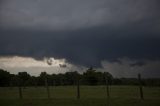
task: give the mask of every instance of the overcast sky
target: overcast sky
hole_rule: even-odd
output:
[[[107,71],[118,77],[135,77],[138,73],[142,73],[146,77],[160,77],[160,13],[159,15],[160,7],[160,0],[0,0],[0,68],[3,68],[13,73],[30,70],[30,74],[39,74],[42,70],[55,73],[73,70],[84,71],[87,67],[92,66],[101,71]],[[51,65],[46,65],[46,57],[58,62]],[[62,68],[55,64],[67,64],[68,67]],[[19,65],[18,62],[24,60],[24,64]]]

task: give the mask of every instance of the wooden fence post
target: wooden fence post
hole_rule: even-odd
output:
[[[139,85],[140,95],[140,96],[143,101],[144,98],[143,93],[142,82],[141,78],[141,74],[138,74]]]
[[[79,80],[79,76],[77,74],[77,99],[80,99],[80,85]]]
[[[19,96],[21,100],[23,98],[22,93],[22,88],[23,87],[19,86]]]
[[[106,76],[105,75],[105,80],[107,93],[107,97],[110,98],[109,87],[109,82]]]
[[[21,87],[22,83],[21,79],[19,79],[18,84],[19,96],[20,100],[21,99],[23,98],[22,91],[22,85]]]
[[[48,84],[47,77],[45,77],[45,84],[47,92],[48,99],[50,99],[50,93]]]

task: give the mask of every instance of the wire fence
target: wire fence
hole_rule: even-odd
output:
[[[142,75],[138,74],[138,78],[139,85],[137,86],[129,86],[122,87],[124,86],[111,86],[109,82],[109,80],[105,79],[105,85],[97,86],[89,86],[83,85],[81,84],[82,80],[80,78],[76,78],[76,80],[74,84],[69,86],[55,86],[54,83],[51,87],[48,83],[48,81],[47,76],[44,80],[45,84],[44,86],[37,86],[35,85],[34,87],[22,86],[22,84],[20,80],[19,81],[18,87],[12,86],[11,87],[12,83],[9,87],[1,87],[0,89],[0,93],[1,97],[0,98],[18,98],[22,99],[27,98],[49,98],[47,99],[56,98],[78,98],[76,99],[85,98],[110,98],[114,97],[123,96],[129,97],[129,96],[137,98],[140,98],[142,101],[144,98],[144,88],[142,82],[141,76]],[[94,80],[93,78],[92,80]]]

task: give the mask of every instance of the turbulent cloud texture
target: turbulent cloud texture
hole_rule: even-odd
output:
[[[159,78],[160,74],[160,61],[155,61],[143,60],[143,62],[141,61],[143,64],[137,63],[137,60],[131,60],[127,58],[122,58],[117,60],[119,60],[119,62],[112,62],[106,61],[102,61],[102,67],[104,67],[98,70],[100,70],[107,71],[111,73],[115,77],[137,77],[137,76],[140,72],[142,75],[142,77],[147,78],[151,78],[156,77],[154,78]]]
[[[79,68],[74,65],[70,64],[65,61],[65,59],[58,59],[50,58],[51,61],[52,59],[52,64],[49,65],[47,62],[48,60],[48,58],[44,58],[43,60],[36,60],[30,57],[24,57],[15,56],[11,57],[0,57],[0,68],[2,68],[12,73],[17,74],[19,72],[27,71],[28,72],[32,75],[39,75],[40,73],[45,71],[46,72],[52,74],[59,73],[63,73],[69,71],[74,71],[78,69],[81,69],[83,72],[83,67]],[[65,67],[60,67],[61,64],[65,64],[67,66]]]

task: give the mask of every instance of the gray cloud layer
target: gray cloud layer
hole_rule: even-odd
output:
[[[151,21],[152,19],[152,24],[159,22],[159,17],[160,15],[158,13],[160,9],[159,4],[160,4],[159,0],[151,0],[153,1],[147,0],[102,0],[49,0],[1,0],[0,17],[1,15],[1,27],[6,28],[15,28],[34,29],[38,29],[43,30],[41,29],[50,30],[64,30],[90,27],[95,26],[107,25],[111,27],[120,27],[127,24],[138,23],[145,21]]]
[[[117,60],[117,58],[121,58],[125,57],[132,58],[139,60],[144,59],[160,59],[160,52],[159,48],[160,42],[160,16],[159,12],[160,8],[159,6],[160,4],[159,0],[91,0],[44,0],[1,0],[0,9],[0,56],[11,55],[30,56],[39,59],[45,57],[65,58],[71,63],[89,66],[90,65],[96,66],[100,66],[102,60]]]

